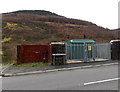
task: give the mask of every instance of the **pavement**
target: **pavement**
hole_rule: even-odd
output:
[[[2,72],[11,66],[0,66],[0,72]]]
[[[53,65],[49,66],[37,67],[21,67],[11,66],[3,70],[5,71],[2,72],[2,76],[4,77],[19,76],[23,75],[38,74],[51,72],[62,71],[72,70],[79,69],[87,68],[96,67],[104,66],[109,65],[119,64],[118,63],[117,59],[116,61],[106,61],[92,62],[81,63],[69,64],[57,66],[51,66]]]
[[[2,78],[3,83],[2,84],[2,89],[5,90],[118,90],[118,79],[119,81],[118,72],[118,65],[116,65],[112,64],[114,65],[109,65],[97,67],[89,68],[78,69],[65,71],[55,72],[48,73],[38,74],[23,76],[5,77]]]

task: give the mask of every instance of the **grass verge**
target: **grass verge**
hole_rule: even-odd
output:
[[[52,64],[50,63],[45,63],[39,62],[41,63],[29,63],[17,64],[14,66],[21,67],[32,67],[43,66],[47,66]]]

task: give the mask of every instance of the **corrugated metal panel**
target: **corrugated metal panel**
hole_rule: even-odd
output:
[[[95,43],[83,43],[85,44],[81,43],[70,43],[68,42],[66,47],[67,51],[66,49],[67,55],[67,59],[68,61],[73,60],[82,60],[87,61],[87,59],[92,59],[93,57],[93,52],[92,54],[93,50],[93,44]]]
[[[18,63],[22,63],[35,62],[50,62],[51,57],[50,59],[51,56],[50,51],[50,46],[46,45],[20,45],[22,46],[17,46],[17,55],[18,53],[17,58]]]
[[[67,59],[71,60],[74,59],[72,60],[77,60],[84,59],[84,45],[82,44],[67,44]]]

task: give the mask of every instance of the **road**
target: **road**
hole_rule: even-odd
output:
[[[2,77],[0,75],[0,92],[2,91]]]
[[[3,90],[118,90],[118,65],[110,65],[112,66],[107,66],[97,67],[91,68],[81,69],[66,71],[54,72],[41,74],[31,75],[22,76],[6,77],[2,78],[3,83],[2,84]]]

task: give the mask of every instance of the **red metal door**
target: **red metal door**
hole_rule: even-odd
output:
[[[18,49],[17,52],[18,50],[18,56],[17,54],[18,58],[18,62],[21,63],[36,62],[50,62],[50,46],[46,45],[21,45],[23,46],[18,46],[19,51]]]

